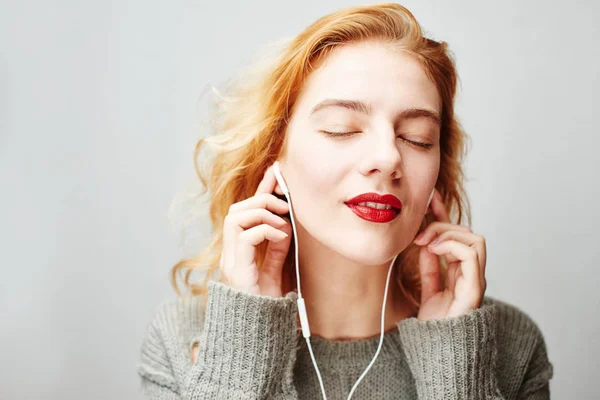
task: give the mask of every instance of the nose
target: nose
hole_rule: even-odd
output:
[[[372,135],[368,139],[369,144],[365,144],[366,148],[359,167],[360,171],[363,175],[368,176],[379,172],[383,177],[397,179],[402,176],[402,159],[396,138],[396,135],[393,129],[389,128]]]

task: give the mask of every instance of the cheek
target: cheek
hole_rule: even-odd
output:
[[[424,185],[431,182],[435,183],[439,172],[440,162],[440,156],[439,149],[437,147],[426,153],[411,150],[409,151],[402,152],[403,166],[406,179],[414,180]]]
[[[293,150],[289,152],[290,165],[293,171],[303,198],[307,198],[316,203],[321,201],[319,199],[330,201],[332,194],[338,192],[337,188],[342,180],[345,173],[344,168],[344,164],[349,164],[347,155],[342,155],[340,150],[335,148],[333,144],[313,133],[308,133],[303,136],[303,140],[290,143]]]
[[[330,194],[334,192],[335,182],[339,179],[339,175],[331,166],[328,162],[324,162],[320,154],[313,153],[311,156],[302,158],[295,161],[296,168],[300,189],[304,194],[302,197],[310,199],[316,203],[321,199],[327,198]]]

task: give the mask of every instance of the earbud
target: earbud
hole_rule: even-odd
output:
[[[281,189],[284,193],[285,194],[289,194],[289,190],[287,186],[281,173],[281,172],[278,161],[276,161],[273,165],[273,169],[275,177]]]

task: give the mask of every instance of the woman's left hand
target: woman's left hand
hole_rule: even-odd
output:
[[[486,288],[485,270],[486,260],[486,245],[484,237],[473,233],[469,227],[451,224],[448,213],[439,193],[436,188],[431,204],[431,209],[436,221],[427,226],[414,242],[420,246],[419,265],[422,286],[421,303],[417,319],[426,320],[463,315],[481,306]],[[448,267],[448,276],[446,288],[442,287],[442,281],[438,256],[444,256]]]

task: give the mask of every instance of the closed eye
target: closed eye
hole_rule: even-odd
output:
[[[322,130],[318,132],[321,132],[327,134],[334,137],[347,136],[353,135],[354,134],[361,133],[360,131],[350,132],[335,132]]]
[[[350,132],[334,132],[321,130],[320,132],[327,134],[334,137],[339,137],[350,136],[356,134],[361,133],[360,131]],[[434,145],[426,142],[412,141],[399,136],[400,139],[413,145],[421,147],[427,149],[431,149]]]

